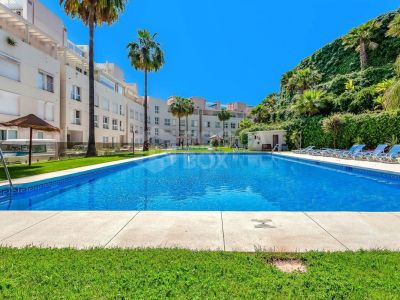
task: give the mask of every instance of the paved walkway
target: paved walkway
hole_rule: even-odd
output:
[[[72,247],[76,248],[105,247],[140,248],[153,247],[174,247],[198,250],[251,251],[263,250],[268,251],[305,251],[312,250],[337,251],[367,249],[379,249],[400,250],[400,213],[317,212],[166,212],[138,211],[119,212],[105,211],[100,212],[38,211],[0,211],[0,245],[15,247],[35,246],[44,247]],[[388,164],[295,154],[286,152],[274,154],[327,162],[395,173],[400,174],[400,164]],[[132,159],[29,177],[20,179],[14,183],[23,183],[46,179],[94,169],[100,167],[124,163],[138,159]]]
[[[0,245],[16,247],[34,246],[45,247],[72,247],[76,248],[105,247],[139,248],[172,247],[200,250],[249,251],[303,251],[312,250],[335,251],[366,249],[381,249],[400,250],[400,213],[386,213],[302,212],[153,212],[149,211],[111,212],[96,212],[2,211],[0,215]]]
[[[391,173],[400,174],[400,163],[387,163],[370,161],[350,159],[343,159],[332,157],[317,156],[302,154],[298,154],[291,152],[274,152],[274,155],[280,155],[293,158],[298,158],[306,160],[324,162],[355,167],[377,171],[389,172]]]

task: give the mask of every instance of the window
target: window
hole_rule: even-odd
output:
[[[37,139],[44,139],[44,133],[42,132],[37,132]]]
[[[124,116],[125,112],[124,114],[124,109],[123,105],[120,104],[119,107],[119,114],[122,116]]]
[[[38,100],[38,114],[37,112],[38,117],[44,119],[45,117],[45,102],[41,100]]]
[[[123,87],[119,84],[115,84],[115,89],[116,93],[117,93],[121,95],[123,94]]]
[[[12,93],[0,90],[0,104],[1,102],[0,109],[0,113],[3,114],[17,116],[20,114],[20,100],[19,95]]]
[[[55,115],[54,111],[55,107],[53,103],[47,102],[45,105],[45,120],[52,121],[54,121],[54,115]]]
[[[78,110],[74,110],[73,112],[73,116],[72,123],[77,125],[81,125],[81,121],[80,116],[81,118],[81,112]]]
[[[155,106],[155,113],[157,113],[158,115],[159,111],[159,106]]]
[[[228,128],[228,123],[224,123],[224,128]]]
[[[20,66],[19,62],[5,55],[0,54],[0,76],[6,77],[13,80],[18,81],[20,81]]]
[[[75,85],[72,85],[71,88],[71,99],[78,101],[81,101],[81,88]]]
[[[155,125],[159,125],[159,117],[155,117],[155,124],[154,122]]]
[[[119,125],[120,131],[124,131],[123,122],[121,121],[119,121]]]
[[[215,128],[220,128],[220,122],[215,122]]]
[[[112,112],[116,114],[118,114],[118,103],[113,102],[112,105]]]
[[[198,123],[198,121],[196,120],[192,120],[191,123],[192,128],[193,127],[197,127]]]
[[[206,128],[210,128],[211,127],[211,123],[212,122],[209,121],[205,122],[205,126]]]
[[[95,96],[94,103],[95,107],[99,107],[99,95],[95,94]]]
[[[115,84],[114,82],[103,75],[101,74],[99,77],[99,79],[100,83],[107,87],[108,88],[115,91],[116,89]]]
[[[116,119],[112,119],[112,129],[114,130],[118,130],[118,120]]]
[[[109,111],[109,100],[107,98],[103,98],[102,104],[102,108],[107,111]]]
[[[103,137],[103,142],[104,144],[108,143],[109,140],[108,137]]]
[[[147,123],[150,124],[151,124],[151,118],[149,115],[147,118]]]
[[[186,126],[186,121],[185,120],[181,120],[181,126]]]
[[[0,129],[0,141],[6,140],[7,138],[7,130],[3,129]]]
[[[109,129],[109,117],[103,116],[103,128],[105,129]]]
[[[49,92],[54,92],[54,78],[53,76],[49,74],[39,70],[38,72],[37,79],[37,87],[40,89],[45,90]]]
[[[134,109],[130,108],[129,113],[129,115],[130,119],[134,119]]]
[[[198,134],[197,133],[196,130],[191,130],[191,136],[194,137]]]
[[[169,119],[164,119],[164,125],[166,126],[170,126],[171,124],[171,120]]]
[[[140,114],[140,122],[143,122],[144,116],[143,118],[143,114]]]
[[[139,115],[138,111],[135,111],[135,120],[139,120]]]
[[[94,115],[94,125],[97,129],[98,127],[98,116],[96,115]]]
[[[172,122],[172,126],[176,126],[176,119],[173,119]]]
[[[157,128],[153,129],[155,130],[155,136],[158,136],[159,134],[159,129]]]
[[[231,129],[235,129],[236,128],[236,124],[235,123],[231,123]]]
[[[10,130],[2,129],[4,130],[0,130],[0,140],[15,139],[19,138],[18,137],[18,131],[16,130]]]

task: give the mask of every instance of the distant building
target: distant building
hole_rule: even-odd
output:
[[[48,138],[57,139],[64,148],[88,142],[89,114],[88,59],[88,46],[75,44],[69,40],[63,22],[37,0],[0,0],[0,121],[6,121],[32,113],[61,129],[60,134],[37,132],[35,138]],[[114,62],[95,63],[95,128],[96,142],[101,146],[115,146],[134,142],[138,144],[144,143],[144,116],[143,97],[139,96],[136,83],[125,83],[123,71]],[[240,122],[248,113],[247,105],[239,102],[222,105],[219,101],[209,102],[203,97],[190,97],[195,105],[195,113],[188,118],[188,132],[187,139],[189,144],[207,144],[211,135],[222,135],[222,124],[218,119],[217,114],[223,107],[231,112],[232,117],[225,125],[225,139],[233,138]],[[149,137],[151,143],[168,146],[177,144],[179,136],[178,120],[170,113],[169,104],[173,98],[167,101],[149,97],[148,112]],[[28,130],[15,128],[0,128],[0,140],[20,138],[28,138]],[[183,118],[180,130],[183,137],[187,121]]]

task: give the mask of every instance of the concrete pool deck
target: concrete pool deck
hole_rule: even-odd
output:
[[[312,250],[335,251],[379,249],[400,250],[400,213],[314,212],[170,212],[145,211],[113,212],[108,211],[100,212],[36,211],[1,211],[0,216],[0,246],[19,247],[33,246],[42,247],[71,247],[81,249],[94,247],[147,248],[182,248],[194,250],[253,251],[276,251],[299,252]]]
[[[138,211],[0,211],[0,246],[19,247],[33,246],[44,247],[71,247],[80,249],[96,247],[147,248],[183,248],[195,250],[252,251],[286,251],[291,252],[317,250],[324,251],[368,250],[375,249],[400,250],[400,212],[369,213],[363,212],[196,212]],[[348,160],[324,157],[315,157],[290,153],[283,153],[287,156],[364,168],[400,174],[400,165]],[[40,175],[21,179],[17,184],[52,178],[98,168],[99,165]],[[125,163],[136,159],[102,164],[101,166]]]

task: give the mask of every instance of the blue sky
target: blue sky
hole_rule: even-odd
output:
[[[149,92],[153,97],[166,98],[171,95],[190,96],[203,96],[210,100],[219,100],[223,102],[242,101],[252,105],[259,103],[268,93],[279,90],[279,82],[281,74],[297,65],[300,60],[334,39],[346,33],[352,28],[383,13],[396,9],[400,5],[398,0],[228,0],[130,0],[125,11],[117,23],[111,26],[104,26],[97,29],[95,39],[95,58],[97,62],[109,61],[117,63],[124,71],[127,82],[138,82],[139,92],[143,92],[143,74],[131,68],[127,55],[126,45],[129,41],[136,40],[138,29],[146,28],[159,34],[158,38],[165,52],[166,64],[160,72],[151,74],[149,80]],[[65,15],[55,0],[41,0],[45,5],[62,18],[68,30],[68,36],[74,42],[80,44],[88,44],[88,31],[79,20],[73,20]]]

